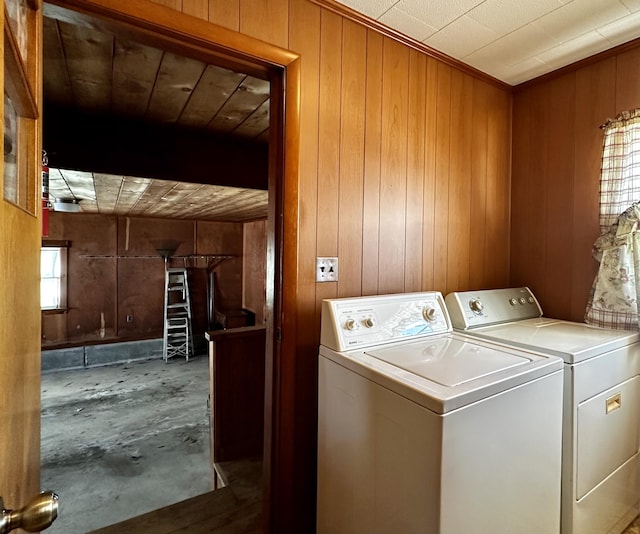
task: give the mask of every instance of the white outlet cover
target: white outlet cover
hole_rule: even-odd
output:
[[[334,282],[338,280],[338,257],[317,257],[316,266],[316,282]]]

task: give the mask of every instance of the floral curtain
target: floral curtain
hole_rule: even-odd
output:
[[[638,329],[638,304],[640,300],[640,208],[637,202],[640,198],[640,108],[622,114],[602,126],[605,131],[600,182],[600,225],[601,235],[594,244],[593,255],[600,263],[599,271],[593,284],[585,316],[585,322],[603,327],[629,329]]]

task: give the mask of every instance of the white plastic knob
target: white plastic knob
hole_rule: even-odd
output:
[[[472,311],[476,313],[480,313],[484,310],[484,306],[482,302],[479,298],[474,298],[476,299],[472,299],[469,303],[469,305]]]
[[[435,320],[437,315],[437,313],[436,309],[426,306],[425,306],[422,311],[423,318],[427,321],[431,322]]]

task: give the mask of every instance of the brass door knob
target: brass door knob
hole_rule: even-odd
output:
[[[15,529],[20,528],[28,532],[38,532],[47,528],[51,525],[58,515],[58,495],[50,491],[46,491],[41,493],[24,507],[16,511],[5,509],[2,498],[0,496],[0,534],[5,534]]]

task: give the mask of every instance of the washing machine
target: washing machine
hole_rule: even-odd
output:
[[[563,370],[561,358],[454,333],[442,295],[437,292],[323,300],[319,357],[318,416],[317,534],[555,534],[559,532]]]
[[[538,301],[528,287],[512,288],[452,293],[446,296],[446,302],[454,328],[479,339],[506,343],[513,347],[561,357],[565,363],[564,384],[561,525],[563,534],[619,534],[640,513],[639,444],[640,400],[640,348],[638,332],[604,329],[581,323],[545,318]]]

